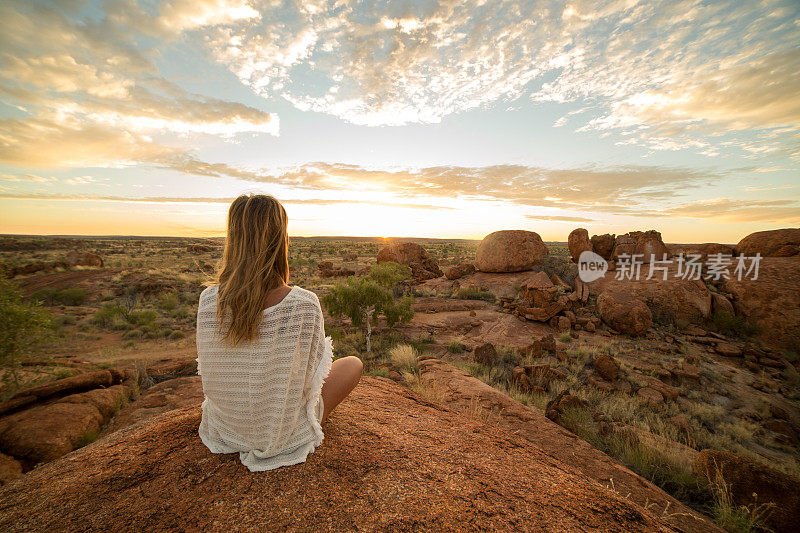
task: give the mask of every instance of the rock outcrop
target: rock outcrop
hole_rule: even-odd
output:
[[[742,317],[750,324],[759,328],[758,337],[766,344],[777,347],[793,349],[800,347],[800,256],[782,258],[768,257],[762,259],[759,266],[758,279],[754,280],[749,276],[744,276],[742,280],[734,278],[726,280],[721,285],[722,290],[731,295],[736,314]]]
[[[646,304],[625,291],[605,291],[598,298],[597,302],[598,310],[603,321],[612,328],[622,333],[630,335],[644,335],[652,323],[652,313]]]
[[[422,281],[439,277],[443,275],[441,270],[436,261],[432,259],[424,248],[420,245],[416,243],[407,242],[405,243],[392,243],[386,246],[379,251],[377,257],[377,262],[391,261],[404,265],[409,266],[412,272],[412,276],[418,281]]]
[[[568,237],[568,246],[572,261],[577,263],[582,252],[587,251],[593,251],[592,241],[590,241],[588,231],[583,228],[577,228],[570,233]]]
[[[597,530],[626,532],[645,531],[713,531],[704,520],[622,467],[606,462],[602,468],[614,479],[617,492],[562,462],[533,441],[433,403],[383,378],[366,378],[325,424],[325,441],[303,464],[252,474],[239,461],[237,454],[212,455],[198,438],[199,406],[170,411],[138,426],[123,429],[0,488],[1,530],[137,530],[157,528],[199,530],[262,529],[314,531],[398,531],[413,530],[462,531],[465,524],[480,530]],[[573,456],[575,444],[561,429],[560,455]],[[670,500],[672,514],[660,519],[661,503]],[[692,529],[673,528],[665,520],[692,524]],[[626,476],[638,482],[629,497]],[[640,495],[653,494],[646,503]]]
[[[501,230],[489,234],[481,241],[476,252],[475,267],[479,272],[519,272],[529,270],[549,253],[547,247],[537,233],[524,230]]]
[[[590,240],[593,248],[593,251],[602,257],[606,260],[611,260],[613,251],[616,240],[616,236],[612,234],[605,234],[592,236]]]
[[[625,254],[629,256],[638,255],[638,260],[643,263],[650,263],[652,259],[657,261],[662,260],[664,256],[669,257],[669,252],[666,246],[663,242],[660,232],[653,230],[649,230],[644,232],[636,231],[617,236],[612,256],[618,262],[621,255]]]
[[[694,462],[693,470],[712,484],[718,483],[717,473],[719,473],[727,486],[734,506],[752,506],[770,503],[774,505],[766,519],[766,525],[776,532],[795,532],[800,521],[800,479],[783,473],[751,459],[728,452],[708,449],[700,452]]]
[[[423,379],[433,383],[442,396],[442,403],[453,408],[473,412],[477,410],[495,426],[520,437],[554,460],[562,463],[568,472],[578,472],[604,486],[614,487],[617,492],[636,504],[646,506],[656,514],[663,516],[670,526],[680,531],[701,533],[722,531],[706,518],[685,506],[657,487],[618,463],[605,454],[545,417],[541,412],[523,405],[501,392],[463,371],[438,359],[429,359],[418,362]],[[535,524],[528,524],[519,528],[533,530],[561,529],[558,527],[540,527]],[[612,526],[601,526],[602,531]]]
[[[755,232],[745,237],[736,245],[735,250],[737,255],[741,254],[747,257],[755,256],[757,253],[764,257],[785,257],[794,256],[800,254],[800,228],[786,228],[782,229]]]
[[[472,263],[464,263],[458,265],[452,266],[446,269],[444,273],[445,277],[449,280],[455,280],[474,273],[476,269]]]

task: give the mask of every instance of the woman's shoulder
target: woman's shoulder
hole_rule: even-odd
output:
[[[320,307],[319,298],[315,293],[311,291],[295,285],[293,286],[291,291],[293,295],[299,302],[315,306],[316,307]]]
[[[215,296],[217,292],[217,285],[210,285],[205,288],[201,293],[199,297],[199,301],[201,302],[206,299],[210,297]]]

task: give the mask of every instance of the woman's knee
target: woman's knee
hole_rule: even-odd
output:
[[[342,359],[343,363],[347,365],[346,366],[349,372],[354,375],[360,377],[363,372],[363,363],[359,357],[353,356],[349,356]]]

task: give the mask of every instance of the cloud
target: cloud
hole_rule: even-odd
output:
[[[487,105],[529,97],[532,102],[580,102],[590,116],[575,127],[583,132],[616,130],[628,144],[640,144],[654,150],[692,150],[713,157],[721,143],[761,156],[794,154],[800,129],[800,32],[800,6],[793,1],[767,0],[761,3],[723,2],[653,3],[634,0],[572,1],[567,4],[511,1],[447,0],[436,2],[393,2],[365,7],[355,2],[253,3],[260,16],[206,28],[203,39],[219,62],[228,66],[242,82],[266,97],[283,97],[300,109],[327,113],[357,124],[374,126],[438,122],[449,115]],[[553,126],[565,126],[567,118],[562,116]]]
[[[689,203],[675,207],[670,210],[671,215],[676,216],[702,219],[717,218],[735,222],[768,222],[795,225],[800,225],[800,202],[791,199],[777,200],[735,200],[727,198],[716,199]]]
[[[532,220],[552,221],[559,222],[592,222],[596,220],[592,218],[569,216],[554,215],[550,216],[546,215],[525,215],[525,218]]]
[[[20,112],[9,115],[0,122],[0,161],[18,165],[41,166],[117,165],[148,161],[180,151],[163,143],[189,134],[199,134],[232,137],[243,133],[278,135],[279,117],[250,106],[187,92],[162,76],[157,63],[159,50],[141,45],[146,41],[152,46],[167,38],[154,19],[129,1],[120,1],[106,5],[107,12],[96,18],[89,18],[70,2],[50,9],[31,3],[11,0],[0,5],[0,98]],[[182,28],[239,20],[244,12],[229,2],[206,2],[190,10],[187,2],[174,2],[164,6],[164,16]],[[156,142],[152,137],[157,134],[165,138]],[[114,156],[114,146],[119,146],[119,157]]]

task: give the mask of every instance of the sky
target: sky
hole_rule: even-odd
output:
[[[55,1],[5,0],[0,5],[0,234],[224,236],[227,206],[239,194],[271,193],[287,207],[290,235],[477,238],[499,229],[528,229],[551,241],[565,241],[572,228],[583,227],[595,234],[657,229],[667,242],[736,242],[753,231],[800,226],[800,1],[641,2],[634,0],[545,2],[491,0],[359,2],[348,1],[172,0]]]

